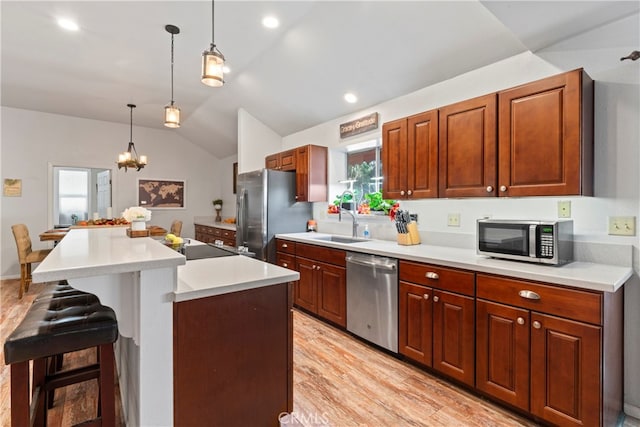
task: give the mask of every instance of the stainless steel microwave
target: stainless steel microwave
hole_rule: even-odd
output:
[[[491,257],[511,259],[544,264],[559,265],[567,263],[573,260],[573,220],[552,220],[548,221],[520,220],[479,219],[477,223],[477,253]]]

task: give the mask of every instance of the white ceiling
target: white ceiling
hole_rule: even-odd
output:
[[[163,29],[166,24],[176,25],[182,30],[175,38],[175,101],[182,111],[182,127],[174,131],[220,158],[237,153],[237,108],[242,108],[283,136],[377,104],[528,50],[535,51],[639,12],[640,1],[408,1],[216,1],[215,41],[231,68],[223,88],[210,88],[200,83],[200,58],[211,41],[211,1],[5,1],[0,3],[2,44],[1,105],[129,124],[128,102],[137,104],[133,124],[162,129],[163,107],[170,101],[170,35]],[[81,28],[76,34],[60,30],[55,21],[60,15],[76,19]],[[277,15],[282,25],[274,31],[261,26],[265,14]],[[358,104],[348,104],[341,98],[348,90],[358,94]],[[113,135],[117,139],[126,139],[125,135]]]

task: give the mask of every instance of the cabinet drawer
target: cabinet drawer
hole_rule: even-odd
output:
[[[276,265],[293,270],[295,270],[296,259],[294,255],[286,253],[281,252],[277,252],[276,255]]]
[[[229,239],[231,240],[235,240],[235,231],[231,230],[222,229],[220,230],[223,238]]]
[[[400,280],[428,286],[471,296],[474,296],[474,273],[465,271],[406,261],[400,261],[399,275]]]
[[[346,251],[311,245],[298,243],[296,249],[298,256],[302,255],[306,258],[314,260],[328,263],[344,267],[346,267]]]
[[[592,292],[574,289],[570,289],[544,284],[488,275],[478,274],[477,279],[477,297],[527,309],[600,325],[602,321],[602,293]],[[524,291],[528,291],[529,295],[522,295]]]
[[[276,239],[276,251],[291,254],[296,254],[296,242],[288,241],[286,240]]]

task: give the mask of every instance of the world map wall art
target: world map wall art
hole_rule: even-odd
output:
[[[186,188],[186,180],[150,179],[138,179],[138,206],[154,209],[182,209],[186,208],[185,202]]]

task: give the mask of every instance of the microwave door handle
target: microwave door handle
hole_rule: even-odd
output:
[[[532,224],[530,225],[529,226],[529,257],[536,258],[536,235],[537,225],[533,224]]]

